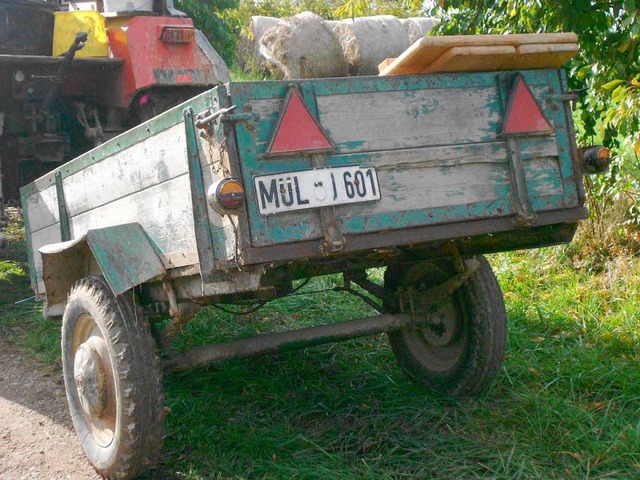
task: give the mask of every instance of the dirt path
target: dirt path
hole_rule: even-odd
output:
[[[16,346],[8,342],[0,337],[0,479],[5,480],[93,480],[99,478],[85,458],[77,440],[68,413],[61,373],[47,374],[43,367],[38,365]]]

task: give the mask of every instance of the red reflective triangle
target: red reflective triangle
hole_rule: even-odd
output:
[[[287,95],[284,108],[281,113],[267,151],[271,155],[285,155],[290,154],[324,152],[334,150],[335,147],[312,115],[295,88],[291,87]]]
[[[522,76],[518,75],[515,81],[515,85],[510,96],[503,125],[503,134],[507,135],[540,134],[551,133],[553,130]]]

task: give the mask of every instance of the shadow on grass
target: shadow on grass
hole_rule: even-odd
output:
[[[433,395],[408,380],[397,367],[384,335],[255,359],[227,362],[219,366],[180,374],[169,374],[165,380],[167,406],[172,410],[168,418],[163,462],[150,478],[386,478],[562,478],[607,475],[617,478],[632,478],[640,473],[640,437],[637,432],[640,414],[636,406],[640,384],[640,372],[628,349],[619,351],[603,348],[597,337],[582,336],[568,317],[550,318],[553,328],[544,329],[539,319],[510,310],[511,341],[503,370],[492,388],[479,398],[454,401]]]
[[[165,376],[166,404],[171,410],[167,423],[163,462],[145,479],[282,478],[435,478],[444,479],[505,478],[640,478],[640,412],[637,407],[640,389],[640,353],[633,333],[604,326],[605,320],[594,314],[586,320],[567,313],[577,300],[548,294],[546,300],[530,301],[526,295],[541,283],[531,276],[513,276],[514,287],[507,296],[510,341],[503,369],[494,385],[480,398],[454,401],[435,396],[410,382],[397,367],[384,335],[243,361],[232,361],[207,369]],[[320,295],[311,300],[299,296],[249,317],[211,316],[196,323],[177,343],[184,348],[265,331],[365,316],[362,305],[340,296]],[[29,295],[27,273],[12,270],[21,263],[0,263],[6,268],[0,280],[1,310],[0,327],[21,325],[15,340],[55,368],[59,361],[59,325],[43,320],[33,305],[9,306],[13,302]]]

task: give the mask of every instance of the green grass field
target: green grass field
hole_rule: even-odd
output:
[[[166,403],[169,410],[162,464],[145,479],[290,478],[329,479],[361,478],[516,479],[640,479],[640,357],[638,315],[640,308],[640,259],[630,257],[613,258],[596,270],[586,270],[577,258],[571,258],[567,248],[555,248],[490,256],[503,290],[508,312],[510,338],[503,367],[494,385],[479,398],[454,400],[434,395],[413,384],[398,368],[384,335],[241,361],[231,361],[212,368],[165,376]],[[328,291],[276,300],[253,314],[237,318],[210,308],[201,312],[175,344],[180,348],[259,333],[370,315],[371,308],[347,294]],[[59,323],[44,320],[32,300],[15,306],[13,302],[30,296],[19,225],[13,226],[9,236],[11,245],[6,259],[0,258],[0,331],[28,349],[45,367],[59,372]],[[331,289],[341,278],[336,276],[313,279],[301,292]]]

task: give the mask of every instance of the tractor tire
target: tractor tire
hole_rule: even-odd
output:
[[[72,287],[64,313],[62,327],[62,362],[67,398],[75,429],[86,455],[98,474],[107,479],[119,480],[135,478],[153,465],[162,446],[164,411],[160,362],[147,320],[128,294],[116,297],[102,278],[88,277],[79,281]]]
[[[425,326],[404,328],[389,333],[389,340],[398,363],[413,378],[430,389],[449,396],[460,397],[476,395],[486,389],[498,372],[504,355],[507,336],[506,314],[502,292],[489,264],[484,257],[478,256],[479,267],[452,295],[440,302],[436,308],[424,314],[428,316],[428,322]],[[447,262],[391,265],[385,273],[385,288],[395,291],[400,288],[412,288],[415,296],[443,282],[455,274],[452,264]],[[388,311],[395,313],[399,312],[399,301],[393,296],[384,303]]]

